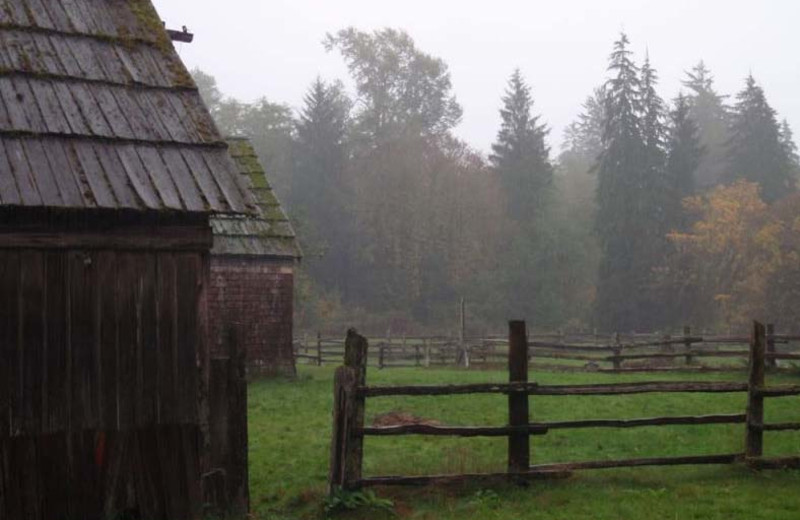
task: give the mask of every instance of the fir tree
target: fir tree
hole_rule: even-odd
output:
[[[681,92],[675,100],[673,109],[670,113],[670,120],[667,149],[666,188],[668,205],[665,209],[667,232],[684,231],[688,229],[691,223],[682,203],[683,199],[695,193],[695,174],[703,156],[703,149],[700,143],[698,126],[690,115],[690,100]],[[671,274],[670,269],[663,268],[657,273],[660,277],[657,284],[660,295],[660,311],[663,318],[661,325],[680,325],[686,318],[688,309],[694,309],[699,296],[697,288],[682,279],[678,280]],[[673,247],[667,247],[661,266],[675,266],[678,250]]]
[[[665,122],[665,104],[656,91],[658,77],[647,56],[641,70],[642,94],[642,137],[644,145],[644,167],[642,171],[641,188],[642,194],[638,199],[642,207],[640,213],[647,220],[645,227],[653,242],[665,242],[666,223],[668,219],[667,208],[671,206],[674,194],[667,189],[666,168],[666,152],[667,130]],[[653,253],[658,255],[660,248],[653,248]]]
[[[545,142],[545,138],[548,132],[546,126],[538,122],[538,116],[531,116],[533,104],[530,87],[526,83],[518,69],[511,75],[506,93],[502,99],[503,107],[500,111],[502,121],[496,142],[492,147],[493,152],[490,161],[500,176],[507,196],[509,216],[517,222],[531,224],[537,215],[540,215],[552,186],[553,178],[553,168],[549,158],[549,149]]]
[[[705,151],[695,172],[695,185],[699,188],[706,188],[714,186],[722,182],[726,168],[726,143],[729,137],[728,129],[730,116],[729,111],[725,103],[725,97],[718,94],[714,88],[713,76],[702,60],[690,71],[686,72],[686,78],[683,83],[689,90],[689,117],[697,123],[700,143]]]
[[[701,162],[704,152],[702,145],[700,144],[699,129],[697,124],[690,115],[690,101],[682,92],[675,100],[673,109],[670,115],[670,127],[668,145],[667,171],[668,187],[675,195],[672,200],[678,200],[678,205],[670,210],[669,226],[673,229],[682,227],[683,223],[680,208],[680,200],[695,193],[695,173]]]
[[[745,88],[738,94],[731,129],[731,136],[727,144],[728,169],[726,173],[726,180],[730,182],[739,179],[744,179],[759,183],[764,201],[772,202],[794,190],[796,181],[793,175],[791,154],[781,136],[781,129],[777,121],[775,110],[768,104],[763,90],[751,75],[746,80]]]
[[[781,122],[780,136],[781,142],[784,152],[790,163],[792,172],[792,176],[796,182],[800,180],[800,155],[798,155],[798,148],[793,136],[793,132],[787,120],[785,119]]]
[[[601,326],[611,330],[629,330],[637,325],[639,316],[638,289],[644,285],[644,272],[634,272],[634,260],[641,246],[642,229],[640,225],[642,218],[639,198],[642,194],[642,176],[645,169],[645,145],[642,134],[642,87],[637,66],[632,62],[627,35],[622,34],[619,40],[615,42],[608,69],[612,77],[606,82],[605,117],[602,142],[603,146],[596,168],[598,177],[597,196],[597,229],[602,258],[599,273],[596,313]]]
[[[308,268],[315,280],[327,289],[337,291],[347,298],[350,260],[350,250],[347,244],[351,226],[351,216],[347,210],[349,196],[348,183],[345,177],[347,154],[346,133],[351,102],[343,93],[343,88],[339,83],[327,84],[318,78],[311,86],[304,99],[304,105],[299,115],[296,134],[296,165],[292,181],[289,204],[295,216],[300,216],[304,241],[303,245],[309,255]]]

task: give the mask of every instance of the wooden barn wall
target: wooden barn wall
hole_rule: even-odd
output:
[[[58,518],[95,518],[132,507],[145,518],[192,518],[200,501],[200,438],[198,410],[199,361],[201,356],[204,285],[207,274],[207,254],[200,252],[80,250],[60,249],[0,249],[0,478],[0,518],[47,520]]]

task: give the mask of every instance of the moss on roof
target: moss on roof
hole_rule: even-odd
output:
[[[294,230],[270,185],[265,172],[251,143],[246,138],[228,138],[228,151],[237,167],[240,175],[250,179],[252,194],[260,211],[259,217],[232,216],[222,217],[212,219],[212,227],[214,234],[214,247],[211,254],[220,255],[235,255],[275,257],[280,258],[300,259],[302,255]]]

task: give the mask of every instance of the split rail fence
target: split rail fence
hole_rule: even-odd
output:
[[[657,372],[678,370],[699,371],[743,370],[747,367],[750,338],[745,336],[695,335],[689,327],[685,327],[680,335],[637,334],[625,335],[617,334],[601,336],[595,333],[549,334],[532,335],[530,339],[529,361],[534,368],[565,370],[587,370],[601,372]],[[393,338],[388,333],[385,338],[373,339],[370,349],[370,365],[381,369],[411,367],[452,367],[483,368],[504,365],[508,359],[510,348],[508,339],[499,337],[470,338],[438,336]],[[313,337],[305,336],[295,343],[295,358],[314,365],[341,364],[345,356],[345,340],[325,337],[318,333]],[[778,367],[779,360],[789,363],[800,360],[800,336],[777,335],[772,324],[766,326],[767,365],[772,368]]]
[[[333,423],[329,481],[331,494],[338,489],[350,490],[379,485],[420,485],[468,480],[499,479],[521,480],[564,476],[575,470],[646,466],[744,463],[755,469],[800,468],[800,457],[763,458],[763,434],[767,431],[800,430],[800,423],[764,424],[764,399],[800,395],[800,386],[765,386],[765,370],[769,360],[766,327],[755,322],[749,345],[749,378],[747,382],[643,382],[579,385],[544,385],[528,381],[529,344],[525,322],[510,322],[508,359],[509,383],[430,386],[369,386],[366,382],[368,341],[353,330],[348,331],[345,349],[345,363],[335,372]],[[705,425],[710,424],[744,424],[745,452],[706,455],[641,458],[530,465],[531,436],[546,435],[550,430],[601,427],[625,428],[672,425]],[[384,476],[366,477],[362,476],[363,442],[366,436],[396,436],[401,435],[455,436],[460,437],[508,437],[507,472],[497,473],[415,476]],[[747,409],[742,413],[693,416],[675,416],[628,419],[598,419],[549,422],[531,422],[529,404],[530,396],[602,396],[653,393],[682,393],[748,393]],[[490,393],[506,395],[508,402],[508,424],[503,426],[446,426],[418,424],[382,427],[368,427],[364,424],[366,400],[387,396],[435,396]]]

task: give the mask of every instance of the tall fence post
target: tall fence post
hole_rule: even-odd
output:
[[[424,357],[425,355],[424,365],[426,368],[430,367],[431,358],[430,353],[431,355],[431,349],[430,342],[427,338],[423,340],[424,342]]]
[[[345,345],[344,365],[336,370],[334,381],[334,401],[333,428],[329,482],[329,493],[333,494],[338,489],[352,489],[357,488],[362,475],[363,449],[363,438],[359,431],[364,427],[365,397],[357,390],[366,383],[368,341],[353,329],[348,329]]]
[[[317,335],[316,342],[317,364],[318,366],[322,366],[323,363],[322,344],[321,334],[318,330]]]
[[[621,370],[621,360],[620,358],[622,351],[620,343],[621,341],[619,332],[615,332],[614,336],[613,359],[613,366],[614,370]]]
[[[691,326],[684,326],[683,330],[684,342],[684,348],[687,353],[685,357],[685,364],[688,365],[692,364],[693,360],[693,356],[690,353],[692,347],[691,336]]]
[[[763,451],[764,397],[758,392],[765,384],[765,366],[766,332],[764,325],[756,321],[753,326],[750,345],[749,381],[748,388],[747,425],[745,455],[747,460],[762,457]]]
[[[766,336],[767,334],[766,342],[766,352],[771,355],[777,354],[776,353],[775,328],[774,324],[766,324]],[[773,368],[777,366],[777,360],[773,357],[768,357],[766,361],[767,365]]]
[[[386,344],[381,344],[379,345],[378,368],[382,370],[384,367],[385,345]]]
[[[509,326],[509,382],[514,383],[528,383],[528,341],[525,321],[510,321]],[[529,433],[511,433],[508,438],[508,471],[513,474],[529,470],[530,458]],[[529,422],[529,403],[527,391],[511,391],[508,396],[509,426],[526,426]]]

